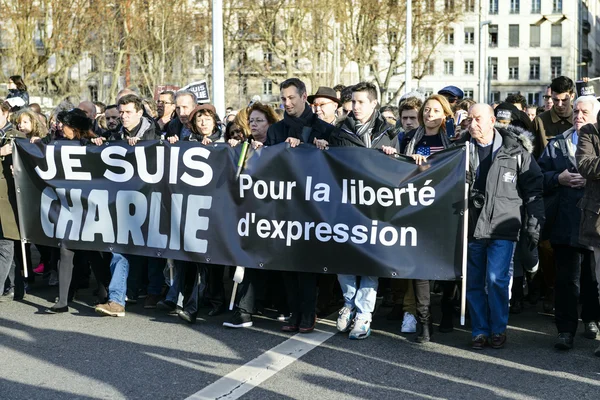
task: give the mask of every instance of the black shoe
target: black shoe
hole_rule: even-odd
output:
[[[556,339],[554,347],[559,350],[568,350],[573,348],[573,335],[570,333],[562,332],[564,333],[559,333],[557,339]]]
[[[53,314],[62,313],[68,312],[68,306],[61,307],[57,307],[53,306],[51,307],[46,309],[45,312],[49,314]]]
[[[402,321],[404,315],[403,306],[401,305],[394,305],[391,311],[387,314],[386,319],[392,321]]]
[[[162,311],[166,311],[170,312],[175,310],[177,306],[174,302],[167,300],[161,300],[156,304],[156,308]]]
[[[415,340],[418,343],[426,343],[431,341],[431,337],[433,332],[432,326],[429,322],[429,324],[424,324],[419,322],[417,325],[417,336]]]
[[[185,321],[191,324],[194,324],[196,321],[197,316],[196,313],[190,313],[186,311],[182,310],[178,310],[178,316]]]
[[[208,316],[216,316],[222,314],[225,310],[225,309],[224,305],[218,305],[220,306],[215,306],[208,312]]]
[[[243,328],[252,327],[253,325],[251,314],[243,312],[237,309],[229,320],[223,323],[223,327],[234,328]]]
[[[316,323],[316,316],[315,312],[310,314],[306,314],[308,315],[302,314],[302,315],[299,327],[299,332],[302,333],[309,333],[313,331],[315,327]]]
[[[509,311],[509,313],[512,314],[518,314],[522,313],[523,309],[523,303],[520,301],[516,301],[510,306]]]
[[[584,322],[584,332],[583,336],[586,338],[591,339],[595,339],[597,336],[599,331],[596,322],[592,321],[590,322]]]

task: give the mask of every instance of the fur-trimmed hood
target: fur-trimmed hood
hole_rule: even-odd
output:
[[[509,124],[504,124],[496,122],[494,127],[502,134],[508,134],[514,138],[518,142],[531,154],[534,149],[533,141],[534,143],[534,137],[533,133],[523,128],[514,126]]]

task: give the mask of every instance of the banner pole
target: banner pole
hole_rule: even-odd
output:
[[[26,252],[26,240],[23,236],[24,232],[22,224],[23,219],[21,215],[21,209],[17,206],[17,213],[16,217],[18,222],[19,235],[21,244],[21,248],[23,263],[23,276],[26,280],[28,277],[27,259]],[[17,161],[16,164],[18,165],[19,154],[17,150],[16,142],[13,140],[11,140],[12,147],[13,161],[13,166],[15,165],[15,161]],[[15,189],[17,197],[21,196],[20,195],[20,187],[17,186],[15,174],[19,173],[21,169],[13,167],[13,176],[15,179]]]
[[[25,247],[26,242],[25,239],[21,239],[21,247],[23,262],[23,276],[25,279],[28,278],[27,258],[26,253],[26,245]]]
[[[233,279],[234,283],[232,290],[232,293],[229,308],[230,311],[233,310],[238,284],[242,282],[244,275],[245,271],[245,267],[240,266],[236,266],[236,268]],[[238,160],[236,174],[235,179],[238,180],[240,176],[243,169],[246,158],[250,144],[250,138],[247,138],[243,143],[241,152]]]
[[[465,194],[464,201],[463,224],[463,239],[462,270],[461,304],[461,314],[460,321],[461,327],[465,325],[466,307],[467,269],[468,234],[469,198],[469,192],[470,190],[468,181],[465,178]],[[466,141],[465,148],[465,171],[467,175],[470,169],[470,143]]]

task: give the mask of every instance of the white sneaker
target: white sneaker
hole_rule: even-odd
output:
[[[349,338],[358,340],[367,338],[371,332],[370,325],[371,321],[365,318],[357,318],[355,321],[354,326],[349,335]]]
[[[355,315],[355,311],[345,306],[340,309],[339,314],[336,325],[339,332],[346,332],[352,327],[352,323],[354,319]]]
[[[404,315],[401,330],[402,333],[415,333],[416,331],[417,322],[415,316],[405,311]]]
[[[52,270],[50,273],[50,275],[48,283],[49,286],[58,286],[59,283],[58,279],[58,275],[56,271]]]

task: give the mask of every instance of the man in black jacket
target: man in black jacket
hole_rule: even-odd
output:
[[[505,346],[509,309],[509,290],[510,274],[509,269],[515,246],[520,234],[525,234],[531,251],[536,248],[544,218],[544,209],[542,197],[543,179],[539,166],[524,147],[526,138],[517,137],[507,131],[494,129],[495,118],[493,110],[488,104],[475,104],[470,108],[468,116],[470,139],[470,180],[468,265],[467,282],[467,296],[472,324],[472,348],[483,349],[489,340],[492,348],[501,348]],[[522,223],[523,208],[525,209],[526,223]]]
[[[141,99],[135,95],[128,94],[120,98],[118,102],[118,106],[122,128],[116,133],[112,139],[117,140],[127,140],[132,147],[140,140],[154,140],[159,138],[155,123],[151,120],[143,116],[143,112],[144,108]]]
[[[370,148],[380,148],[384,145],[390,146],[394,135],[394,126],[388,123],[377,109],[377,89],[372,83],[362,82],[352,87],[352,112],[338,126],[330,137],[330,146],[342,146]],[[359,276],[339,274],[338,279],[344,296],[344,305],[339,312],[337,323],[337,329],[341,332],[347,332],[352,328],[349,335],[349,339],[366,339],[371,333],[370,326],[377,296],[378,282],[378,276]],[[322,140],[317,140],[317,147],[323,148]]]
[[[289,78],[280,84],[281,101],[285,111],[283,120],[271,125],[268,130],[265,145],[272,145],[284,142],[289,142],[293,148],[301,142],[310,144],[314,144],[315,139],[328,139],[334,127],[318,118],[313,112],[307,101],[307,93],[305,84],[297,78]]]
[[[580,129],[587,124],[595,124],[600,105],[594,96],[580,96],[574,103],[573,118],[574,126],[550,140],[538,162],[544,174],[544,187],[547,219],[544,230],[554,250],[556,273],[554,285],[555,291],[555,322],[559,333],[554,347],[565,351],[572,348],[579,318],[578,306],[581,295],[581,317],[585,329],[584,336],[594,340],[598,332],[596,321],[600,321],[600,308],[598,298],[597,284],[593,278],[594,261],[593,248],[579,243],[579,229],[581,218],[581,212],[577,206],[583,197],[586,180],[577,172],[575,155]]]

